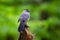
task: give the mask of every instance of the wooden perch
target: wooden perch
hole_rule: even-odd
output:
[[[29,32],[29,28],[25,28],[25,32],[21,33],[20,34],[19,39],[17,40],[34,40],[34,38],[30,31]]]

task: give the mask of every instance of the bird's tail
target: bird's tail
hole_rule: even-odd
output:
[[[20,32],[25,30],[25,26],[23,25],[25,25],[23,21],[22,21],[19,26],[18,31]]]

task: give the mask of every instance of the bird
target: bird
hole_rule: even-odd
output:
[[[30,11],[28,9],[24,9],[21,15],[18,20],[19,23],[20,21],[20,24],[18,30],[19,32],[23,32],[25,30],[25,26],[29,20],[30,18]]]

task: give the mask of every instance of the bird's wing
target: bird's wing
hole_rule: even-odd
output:
[[[20,17],[19,20],[22,21],[20,20],[28,21],[30,18],[30,13],[28,12],[23,12]]]

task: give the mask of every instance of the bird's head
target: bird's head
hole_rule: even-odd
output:
[[[22,13],[26,14],[30,14],[30,11],[28,9],[24,9]]]
[[[27,9],[24,9],[28,12],[31,12]]]
[[[27,9],[24,9],[24,11],[29,12],[31,12]]]

